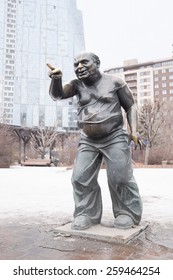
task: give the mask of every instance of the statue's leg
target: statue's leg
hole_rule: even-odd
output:
[[[74,164],[72,179],[74,199],[75,205],[74,217],[74,221],[71,226],[75,229],[84,229],[89,227],[93,224],[96,224],[100,222],[102,213],[102,203],[101,192],[100,187],[97,180],[100,167],[102,159],[102,156],[96,148],[90,146],[85,144],[81,144],[78,149],[78,150]]]
[[[138,187],[133,175],[133,171],[131,157],[131,153],[130,148],[126,142],[121,142],[115,143],[104,149],[103,151],[107,169],[108,183],[110,191],[112,202],[113,211],[115,219],[115,225],[117,222],[117,226],[126,228],[130,227],[134,225],[138,225],[141,219],[142,211],[142,203]]]

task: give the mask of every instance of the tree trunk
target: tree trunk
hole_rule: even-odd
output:
[[[151,146],[147,143],[146,147],[145,152],[144,165],[148,165],[149,157],[150,147]]]
[[[45,157],[45,149],[43,147],[43,150],[41,154],[41,159],[44,159]]]

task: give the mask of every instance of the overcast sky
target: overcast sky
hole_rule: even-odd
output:
[[[136,58],[140,62],[160,59],[170,57],[173,55],[173,0],[77,0],[77,8],[83,11],[84,30],[86,50],[94,52],[100,57],[102,69],[118,66],[122,66],[124,60]]]

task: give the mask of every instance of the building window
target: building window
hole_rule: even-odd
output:
[[[162,80],[166,80],[166,76],[162,76]]]
[[[158,81],[158,77],[154,77],[154,81]]]
[[[159,95],[159,91],[155,91],[155,95]]]
[[[157,63],[152,66],[154,67],[161,67],[161,63]]]
[[[168,91],[164,90],[162,92],[163,95],[167,94],[167,92]]]
[[[150,96],[152,94],[149,92],[150,91],[144,93],[145,96]]]
[[[162,83],[162,87],[166,87],[166,83]]]
[[[159,88],[159,85],[157,84],[154,85],[155,88]]]
[[[162,66],[166,66],[173,65],[173,61],[171,60],[172,61],[162,62]]]
[[[158,74],[158,70],[155,70],[154,73],[156,76]]]
[[[144,83],[145,79],[140,79],[140,83]]]
[[[173,82],[170,82],[169,85],[172,86],[173,86]]]
[[[173,75],[171,75],[169,77],[171,81],[173,79]]]
[[[169,72],[173,72],[173,68],[171,68],[170,67]]]
[[[173,89],[170,89],[170,94],[173,94]]]
[[[166,69],[162,69],[162,73],[166,73]]]
[[[149,75],[150,75],[150,71],[146,71],[144,72],[140,72],[140,76]]]
[[[144,78],[140,79],[140,83],[149,83],[150,82],[150,78],[148,78],[142,79]],[[158,78],[157,77],[157,79],[158,79]]]

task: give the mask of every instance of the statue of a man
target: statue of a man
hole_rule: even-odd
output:
[[[125,110],[130,130],[130,136],[136,146],[138,143],[137,125],[136,121],[137,115],[136,108],[132,94],[126,83],[120,78],[114,75],[100,72],[100,61],[98,56],[90,52],[86,52],[76,56],[74,60],[74,70],[77,78],[62,86],[62,73],[60,69],[50,66],[51,70],[49,74],[51,78],[50,91],[50,96],[55,100],[64,99],[76,96],[78,101],[78,125],[81,135],[73,170],[72,181],[74,192],[74,201],[75,205],[74,218],[71,229],[82,230],[86,229],[95,224],[99,224],[102,216],[102,203],[101,190],[97,180],[101,164],[103,159],[105,163],[106,167],[108,182],[112,203],[113,214],[115,218],[114,223],[115,227],[124,229],[133,227],[134,225],[138,225],[141,219],[142,211],[142,204],[137,184],[133,176],[132,164],[128,133],[123,128],[123,123],[122,108]]]

